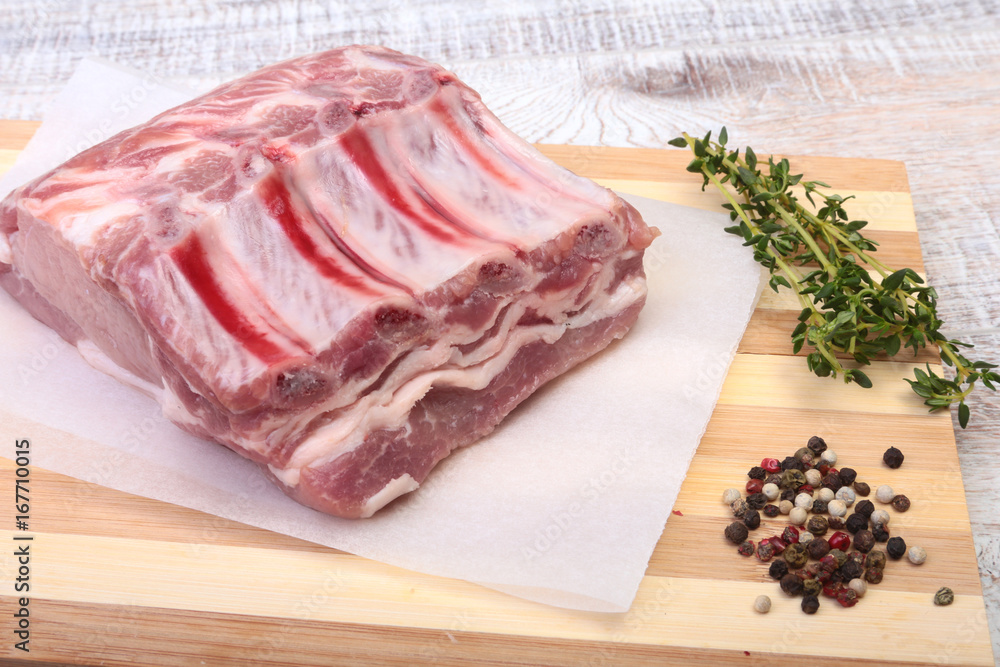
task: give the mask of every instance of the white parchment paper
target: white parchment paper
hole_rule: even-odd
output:
[[[324,515],[290,501],[249,462],[218,445],[189,436],[165,420],[154,402],[91,368],[60,338],[28,315],[0,289],[0,406],[5,411],[72,434],[60,444],[32,443],[32,464],[76,478],[199,510],[421,572],[463,579],[543,603],[595,611],[628,610],[716,401],[724,377],[757,298],[760,272],[738,239],[723,232],[727,216],[635,197],[627,197],[663,234],[646,253],[650,299],[632,332],[600,355],[544,387],[506,419],[492,435],[444,460],[420,489],[366,520],[350,521]],[[0,195],[67,159],[70,155],[190,98],[192,94],[162,86],[150,77],[98,61],[84,61],[12,171],[0,183]]]

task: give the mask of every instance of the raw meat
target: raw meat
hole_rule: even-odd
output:
[[[0,204],[0,283],[31,313],[73,343],[90,363],[157,398],[167,418],[194,434],[219,442],[256,462],[293,498],[318,510],[346,517],[366,517],[421,483],[436,464],[453,450],[483,437],[535,389],[627,333],[646,298],[642,253],[656,234],[615,194],[556,165],[502,126],[472,90],[439,66],[386,49],[354,46],[291,60],[258,71],[109,139],[17,190]]]

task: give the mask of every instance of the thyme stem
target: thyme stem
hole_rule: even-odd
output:
[[[878,244],[860,234],[868,222],[850,219],[843,205],[850,198],[819,191],[830,186],[816,181],[802,181],[802,175],[791,174],[788,160],[768,158],[765,174],[751,148],[727,152],[727,131],[723,127],[717,142],[711,140],[711,131],[701,139],[684,134],[668,143],[690,149],[695,155],[687,170],[703,176],[703,189],[710,183],[722,193],[734,224],[725,231],[741,236],[753,250],[755,260],[769,270],[771,289],[793,289],[802,308],[791,337],[795,354],[806,345],[813,349],[805,356],[809,370],[822,377],[839,377],[869,388],[872,381],[858,368],[846,368],[837,356],[847,354],[864,367],[879,353],[893,358],[903,349],[912,347],[914,355],[929,344],[937,344],[944,364],[955,368],[954,380],[939,376],[930,369],[914,368],[914,379],[904,379],[933,412],[957,403],[959,423],[965,429],[969,420],[969,408],[965,401],[978,381],[993,391],[1000,380],[996,365],[980,361],[972,362],[957,350],[972,345],[944,337],[939,330],[943,323],[936,314],[937,293],[912,269],[894,270],[872,256]],[[812,210],[801,203],[791,189],[801,184]],[[866,267],[879,276],[877,282]]]

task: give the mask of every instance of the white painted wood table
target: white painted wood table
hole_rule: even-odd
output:
[[[978,357],[1000,361],[1000,85],[1000,4],[994,1],[888,0],[878,3],[807,0],[746,3],[622,0],[564,0],[548,3],[511,0],[501,3],[377,0],[362,4],[278,0],[261,3],[139,0],[134,3],[0,0],[0,119],[37,119],[83,55],[100,56],[153,73],[162,80],[200,89],[283,58],[347,43],[379,43],[443,63],[481,92],[488,105],[515,131],[533,142],[646,147],[661,147],[681,131],[703,132],[726,124],[733,144],[751,144],[760,152],[892,159],[906,162],[927,271],[938,292],[948,333],[976,344]],[[1000,397],[981,390],[972,399],[972,425],[956,434],[995,650],[1000,656],[1000,484]]]

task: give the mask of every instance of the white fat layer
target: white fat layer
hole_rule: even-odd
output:
[[[8,264],[9,265],[13,263],[11,247],[8,238],[6,234],[0,233],[0,263]]]
[[[407,493],[414,491],[419,487],[419,483],[408,474],[404,473],[401,477],[396,478],[392,480],[381,490],[366,501],[362,508],[360,518],[366,518],[370,517],[377,511],[396,498]]]
[[[464,356],[447,344],[451,357],[446,364],[432,362],[440,359],[443,352],[441,344],[423,353],[412,353],[387,380],[382,390],[365,396],[339,413],[336,419],[318,428],[300,444],[286,465],[282,480],[293,487],[299,477],[286,471],[319,467],[351,451],[362,443],[366,435],[372,431],[404,427],[412,407],[434,387],[451,387],[481,390],[506,368],[517,352],[526,345],[539,340],[552,344],[558,341],[567,329],[580,328],[617,314],[642,298],[646,292],[642,281],[622,281],[611,294],[605,288],[614,275],[614,267],[605,266],[587,308],[571,317],[563,317],[552,324],[515,326],[522,315],[529,306],[552,317],[547,311],[554,301],[532,294],[509,309],[495,337]],[[318,410],[309,414],[310,420],[323,412]]]
[[[162,396],[163,392],[162,388],[139,377],[117,364],[104,353],[94,342],[87,338],[82,338],[76,342],[76,348],[83,359],[94,368],[113,377],[119,381],[140,391],[163,404]]]

